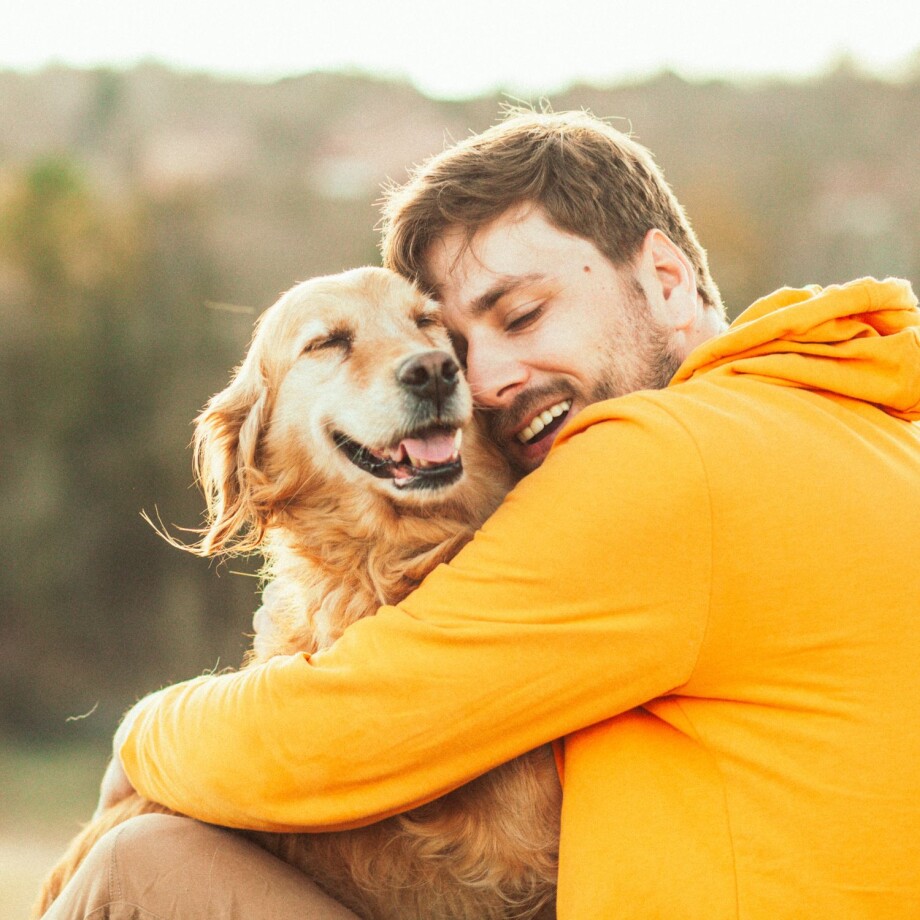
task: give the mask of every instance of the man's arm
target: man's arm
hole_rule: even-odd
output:
[[[376,820],[428,801],[525,751],[676,689],[690,678],[709,614],[710,520],[704,472],[690,437],[651,396],[616,401],[617,419],[603,420],[613,404],[588,409],[565,433],[542,467],[523,481],[454,562],[433,572],[406,600],[350,627],[333,647],[316,655],[279,658],[237,673],[203,677],[162,691],[137,706],[120,752],[129,780],[141,793],[194,816],[221,824],[277,830],[342,828]]]

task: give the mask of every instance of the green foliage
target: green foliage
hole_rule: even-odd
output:
[[[20,263],[29,284],[39,295],[45,291],[53,291],[67,281],[69,265],[73,257],[72,247],[80,245],[87,216],[85,212],[85,192],[73,164],[61,158],[42,158],[28,169],[21,181],[21,186],[7,210],[5,240],[11,256]]]
[[[222,382],[241,351],[243,335],[233,342],[213,329],[214,317],[203,307],[214,288],[209,258],[201,245],[200,215],[192,204],[149,202],[140,197],[114,208],[81,182],[74,164],[58,159],[41,161],[25,169],[7,204],[2,259],[12,274],[25,280],[19,297],[7,305],[15,319],[12,334],[0,340],[0,382],[4,430],[11,433],[0,466],[0,496],[16,538],[2,574],[0,725],[6,734],[61,737],[107,734],[126,703],[150,687],[212,666],[222,652],[233,664],[239,660],[245,615],[252,607],[253,583],[227,578],[211,589],[212,574],[164,544],[140,518],[141,508],[160,506],[194,524],[201,510],[189,489],[188,422],[199,406]],[[98,704],[91,719],[67,721]],[[241,615],[228,630],[232,612]]]

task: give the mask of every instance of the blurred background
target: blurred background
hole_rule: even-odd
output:
[[[650,147],[691,217],[732,315],[777,286],[835,282],[869,274],[920,278],[920,14],[916,5],[883,0],[851,10],[839,4],[686,4],[654,0],[628,12],[576,0],[564,4],[470,2],[454,9],[404,0],[295,6],[272,0],[236,11],[195,3],[38,0],[5,21],[0,38],[0,484],[5,556],[0,573],[0,916],[22,916],[41,875],[91,809],[116,720],[137,697],[168,682],[239,662],[257,597],[254,560],[216,566],[169,547],[140,516],[142,509],[175,526],[196,527],[204,507],[191,473],[191,419],[240,359],[257,315],[298,279],[377,261],[377,202],[383,182],[405,180],[407,167],[493,122],[506,101],[589,109]]]

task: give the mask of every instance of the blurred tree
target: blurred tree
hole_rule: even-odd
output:
[[[206,565],[184,566],[139,517],[140,509],[158,503],[187,517],[201,506],[189,499],[188,421],[207,396],[206,378],[215,389],[238,358],[239,345],[215,349],[211,318],[203,306],[212,288],[208,257],[199,246],[201,213],[192,203],[134,201],[128,209],[94,198],[73,163],[57,159],[37,162],[24,173],[3,214],[2,261],[24,280],[28,297],[13,307],[21,316],[16,335],[0,339],[0,382],[4,430],[12,433],[0,469],[0,498],[18,538],[0,575],[0,726],[27,735],[64,733],[69,717],[103,699],[102,714],[112,718],[113,694],[140,693],[167,673],[176,679],[211,665],[228,644],[217,606],[223,602],[246,613],[252,585],[229,593],[220,586],[205,591]],[[207,373],[207,365],[220,367],[220,381]],[[238,661],[240,641],[235,641],[231,662]]]

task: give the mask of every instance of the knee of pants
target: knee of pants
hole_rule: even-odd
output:
[[[114,851],[116,861],[120,869],[128,871],[133,863],[150,868],[153,864],[164,863],[180,866],[189,865],[213,850],[216,835],[222,833],[189,817],[152,813],[132,817],[105,835],[106,848]],[[111,835],[112,841],[107,840]]]
[[[46,916],[60,920],[88,916],[140,916],[139,910],[117,913],[116,908],[126,900],[133,901],[138,892],[152,891],[151,880],[171,876],[180,881],[190,873],[193,878],[201,873],[194,868],[206,862],[207,845],[202,840],[202,834],[207,828],[191,819],[160,814],[148,814],[132,818],[111,829],[96,842],[77,871],[51,906]]]
[[[275,857],[239,833],[175,815],[149,814],[132,818],[113,831],[118,835],[111,845],[110,898],[144,908],[146,916],[162,918],[207,917],[235,920],[266,917],[275,920],[359,920],[353,914],[334,902],[300,872]]]
[[[137,816],[114,828],[98,841],[72,884],[70,898],[64,897],[52,907],[52,918],[72,920],[77,917],[138,918],[219,918],[223,920],[248,920],[264,917],[274,920],[358,920],[353,914],[331,900],[305,876],[238,833],[199,822],[190,818],[156,813]]]
[[[87,872],[94,864],[101,869],[109,866],[111,862],[125,863],[137,858],[146,861],[153,854],[175,853],[175,848],[185,849],[194,846],[194,838],[198,837],[200,825],[191,818],[154,813],[132,817],[110,829],[92,846],[83,863]],[[169,846],[164,850],[165,841],[169,841]]]

